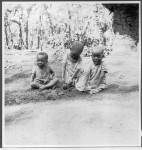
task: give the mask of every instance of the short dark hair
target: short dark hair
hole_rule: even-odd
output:
[[[78,41],[74,41],[72,45],[71,46],[71,50],[74,49],[77,51],[81,51],[82,53],[84,46],[84,44],[82,42]]]
[[[44,52],[40,52],[36,55],[39,56],[37,55],[41,55],[45,56],[46,60],[48,60],[48,54]]]

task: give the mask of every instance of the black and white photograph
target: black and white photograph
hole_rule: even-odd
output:
[[[3,112],[3,122],[2,144],[4,148],[22,148],[36,147],[56,148],[60,147],[67,148],[123,147],[141,147],[141,55],[141,1],[42,1],[24,1],[20,2],[16,1],[2,1],[2,39],[3,83],[3,104],[2,108]]]

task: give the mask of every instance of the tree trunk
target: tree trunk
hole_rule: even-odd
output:
[[[6,11],[4,18],[4,24],[5,38],[6,45],[8,48],[9,44],[8,33],[8,28],[7,30],[8,24],[8,15]]]
[[[105,23],[100,29],[102,33],[102,37],[103,43],[106,47],[106,39],[104,35],[104,34],[107,30],[108,27]]]
[[[7,23],[5,23],[4,27],[5,25],[5,32],[6,42],[6,46],[8,46],[9,42],[8,43],[8,38],[7,27]]]
[[[19,35],[20,41],[20,45],[19,50],[21,50],[23,45],[22,32],[22,28],[20,23],[19,27],[19,31],[20,31]]]
[[[90,19],[91,21],[92,17],[91,15],[89,19],[86,27],[83,34],[81,35],[84,36],[85,36],[87,30],[90,24]]]
[[[68,13],[69,17],[69,44],[71,44],[71,30],[70,26],[71,20],[70,22],[71,18],[71,13],[69,9]]]
[[[21,23],[16,20],[10,20],[13,22],[18,24],[19,26],[19,40],[20,44],[19,42],[20,46],[20,47],[17,48],[20,50],[21,50],[23,45],[22,30]]]
[[[54,36],[54,31],[51,19],[50,15],[47,10],[47,13],[50,25],[52,35]]]
[[[33,28],[31,29],[30,38],[30,49],[34,48],[33,47],[33,40],[34,36],[33,32]]]
[[[27,19],[26,26],[26,31],[25,29],[26,33],[26,47],[28,50],[28,21]]]
[[[60,33],[60,37],[62,49],[65,49],[64,44],[64,42],[63,33]]]
[[[8,46],[9,50],[11,48],[13,48],[13,39],[11,30],[10,25],[10,24],[6,27],[8,27]]]
[[[54,31],[51,18],[49,12],[48,11],[48,7],[45,5],[43,5],[46,11],[46,13],[48,17],[50,25],[52,36],[54,36]],[[51,10],[52,5],[51,3],[50,8]]]
[[[38,44],[37,49],[39,49],[40,45],[40,35],[38,35]]]
[[[38,31],[38,43],[37,47],[39,50],[40,46],[40,42],[41,32],[41,16],[40,14],[39,18]]]

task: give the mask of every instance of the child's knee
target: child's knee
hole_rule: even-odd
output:
[[[54,78],[55,83],[58,83],[59,81],[59,79],[58,78]]]
[[[31,84],[31,85],[32,90],[35,86],[35,83],[33,81]]]
[[[69,88],[69,84],[65,83],[64,82],[62,86],[64,90],[67,90]]]
[[[37,88],[38,87],[37,83],[33,82],[31,84],[31,89]]]

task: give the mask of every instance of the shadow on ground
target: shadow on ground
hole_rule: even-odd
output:
[[[123,93],[121,94],[125,93],[138,92],[139,90],[139,85],[135,84],[137,85],[133,85],[129,86],[131,85],[127,86],[123,86],[116,84],[111,84],[109,85],[108,86],[108,90],[107,88],[104,92],[116,94],[119,93]]]
[[[40,92],[38,91],[40,90],[32,90],[30,89],[18,91],[6,91],[5,94],[5,105],[9,105],[25,103],[34,102],[41,102],[49,100],[59,100],[63,99],[66,100],[73,99],[71,100],[80,99],[88,99],[90,96],[90,94],[77,91],[76,89],[64,90],[62,88],[61,83],[59,83],[56,89],[51,89]],[[100,93],[94,95],[97,97],[101,96],[103,94],[124,94],[128,93],[137,92],[139,91],[139,87],[138,85],[128,86],[121,86],[116,84],[112,84],[107,87],[109,88],[105,90]]]

